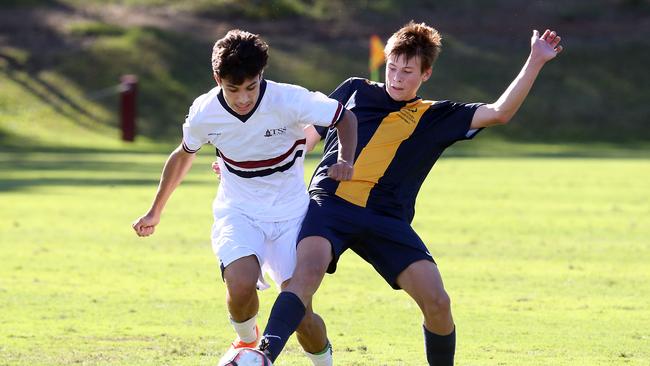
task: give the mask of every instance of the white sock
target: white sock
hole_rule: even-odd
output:
[[[251,318],[243,322],[239,323],[235,322],[231,317],[230,321],[232,325],[240,340],[246,343],[250,343],[257,340],[256,327],[256,322],[257,314]]]
[[[331,344],[328,342],[326,349],[322,352],[318,354],[313,354],[306,352],[305,353],[310,359],[314,366],[333,366],[332,349]]]

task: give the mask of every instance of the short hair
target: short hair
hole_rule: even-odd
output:
[[[237,85],[243,83],[245,79],[249,79],[258,75],[262,72],[266,65],[268,60],[268,45],[261,39],[259,35],[236,29],[229,31],[225,36],[217,41],[213,47],[212,60],[212,67],[213,71],[219,78],[227,80]]]
[[[408,60],[419,55],[421,63],[421,71],[424,71],[432,67],[438,56],[441,51],[442,42],[442,37],[437,30],[423,23],[417,23],[411,21],[401,28],[390,37],[385,47],[384,52],[386,58],[393,55],[398,57],[405,56]]]

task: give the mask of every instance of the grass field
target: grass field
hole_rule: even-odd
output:
[[[113,148],[81,149],[0,151],[0,365],[214,365],[232,338],[224,303],[224,288],[209,242],[211,202],[217,182],[209,170],[210,152],[203,152],[188,177],[169,204],[157,233],[148,239],[136,238],[129,223],[146,209],[153,195],[165,154]],[[462,157],[453,155],[440,161],[423,187],[414,224],[437,259],[453,302],[458,331],[457,365],[650,365],[650,200],[647,183],[650,179],[650,161],[647,157],[611,158]],[[344,258],[337,274],[326,279],[316,299],[316,308],[327,321],[338,365],[424,365],[419,309],[403,293],[390,290],[368,266],[351,254]],[[293,339],[277,365],[309,365]],[[262,292],[261,319],[266,319],[275,291]]]

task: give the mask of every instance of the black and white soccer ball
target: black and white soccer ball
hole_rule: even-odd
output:
[[[235,349],[231,349],[219,360],[218,366],[272,366],[272,363],[268,357],[262,352],[256,349],[248,348],[239,348]]]

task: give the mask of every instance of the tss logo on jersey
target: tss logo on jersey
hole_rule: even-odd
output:
[[[266,137],[270,137],[278,135],[282,135],[286,133],[287,129],[287,127],[280,127],[282,128],[272,129],[267,129],[265,134],[263,135]]]

